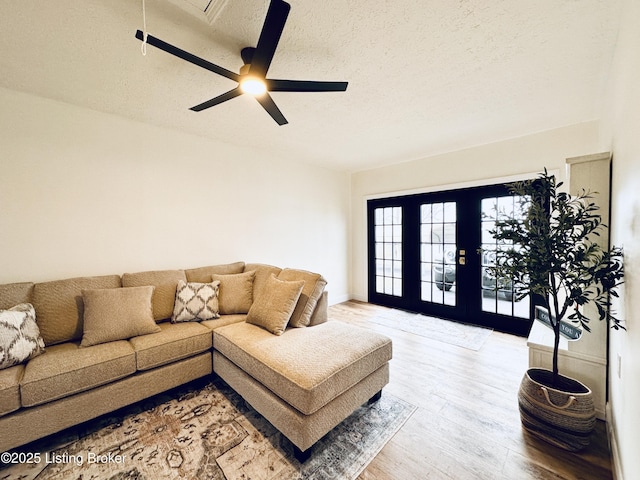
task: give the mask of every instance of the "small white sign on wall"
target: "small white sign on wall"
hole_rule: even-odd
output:
[[[564,321],[560,321],[560,335],[570,341],[575,341],[580,339],[582,334],[582,330],[574,325]],[[548,310],[540,306],[535,306],[535,316],[534,318],[549,328],[553,329],[552,321],[552,317],[549,313]],[[555,319],[553,319],[553,323],[555,323]]]

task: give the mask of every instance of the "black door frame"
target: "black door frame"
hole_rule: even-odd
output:
[[[482,311],[481,264],[481,256],[478,250],[481,244],[481,198],[504,196],[510,194],[506,184],[498,184],[373,199],[367,200],[367,227],[368,302],[424,314],[491,327],[497,330],[524,336],[528,335],[532,322],[532,314],[535,301],[531,301],[529,318],[527,319]],[[424,203],[433,203],[451,201],[457,202],[457,244],[458,252],[456,256],[457,270],[456,277],[457,301],[454,307],[422,301],[420,293],[421,278],[420,267],[420,205]],[[374,216],[375,209],[389,206],[401,206],[403,211],[402,234],[402,297],[376,293],[376,270]],[[459,263],[461,250],[465,251],[465,266]]]

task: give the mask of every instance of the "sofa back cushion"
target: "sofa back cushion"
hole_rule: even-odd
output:
[[[33,289],[32,301],[36,312],[36,321],[46,346],[80,339],[82,337],[83,327],[84,306],[82,296],[82,289],[111,288],[121,288],[121,278],[117,275],[107,275],[109,276],[81,277],[40,283],[36,283]]]
[[[0,309],[8,309],[23,303],[31,303],[31,297],[34,285],[32,282],[22,282],[20,283],[15,283],[0,285]]]
[[[304,327],[310,324],[312,315],[327,283],[325,279],[319,274],[306,271],[286,268],[278,274],[278,279],[288,281],[304,280],[304,286],[298,302],[290,320],[289,325],[293,327]]]
[[[251,271],[255,271],[253,294],[254,300],[260,296],[268,280],[272,274],[276,276],[283,270],[279,267],[266,264],[254,263],[249,263],[245,265],[245,272]]]
[[[187,278],[187,282],[207,283],[211,281],[211,276],[214,274],[225,275],[242,273],[245,269],[245,262],[236,262],[234,263],[208,266],[184,270]]]
[[[125,273],[122,277],[122,287],[154,286],[155,288],[152,299],[153,315],[155,320],[158,321],[170,319],[173,313],[178,281],[181,280],[186,282],[186,275],[184,270],[165,270],[161,271],[150,271],[134,273]]]
[[[311,317],[309,325],[310,327],[324,323],[328,321],[328,292],[325,290],[317,302],[316,307]]]

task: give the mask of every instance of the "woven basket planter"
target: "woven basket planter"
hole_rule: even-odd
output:
[[[589,445],[590,437],[596,422],[595,409],[591,390],[583,384],[573,379],[560,375],[560,387],[550,387],[552,380],[552,372],[544,369],[531,368],[526,372],[521,383],[518,395],[519,408],[523,425],[526,430],[535,436],[555,445],[570,451],[577,451]]]

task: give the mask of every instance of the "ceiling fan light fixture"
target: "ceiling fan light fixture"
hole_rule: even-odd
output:
[[[254,77],[247,77],[242,79],[240,83],[240,87],[243,92],[254,95],[263,95],[266,91],[266,84],[261,79]]]
[[[232,80],[238,84],[235,88],[190,108],[191,111],[199,112],[232,99],[244,93],[250,93],[279,126],[289,123],[271,97],[269,92],[344,92],[347,88],[348,82],[309,81],[301,80],[281,80],[267,79],[267,73],[273,58],[291,7],[285,0],[270,0],[264,23],[256,47],[244,47],[240,53],[243,64],[238,74],[188,52],[146,33],[146,24],[143,31],[137,29],[135,37],[143,42],[143,48],[148,44],[195,65]],[[212,2],[225,2],[229,0],[196,0],[208,4]]]

